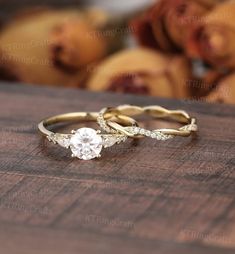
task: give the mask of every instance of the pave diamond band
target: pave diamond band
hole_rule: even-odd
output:
[[[48,127],[55,124],[65,122],[89,121],[96,121],[98,117],[98,113],[94,112],[90,113],[80,112],[75,113],[71,113],[60,115],[55,116],[44,120],[39,123],[38,128],[40,132],[46,136],[49,141],[62,147],[71,150],[72,156],[84,160],[88,160],[100,157],[100,154],[103,148],[107,148],[125,141],[128,137],[127,135],[118,133],[102,133],[101,131],[90,128],[81,128],[73,131],[69,134],[55,133],[49,130]],[[116,117],[108,113],[104,117],[105,120],[108,119],[119,123],[125,126],[134,127],[138,126],[136,122],[131,118],[127,116],[120,115]]]
[[[147,137],[151,137],[151,138],[163,141],[170,139],[174,137],[173,135],[169,135],[161,133],[161,131],[155,130],[152,131],[144,129],[145,128],[135,127],[128,127],[124,129],[136,136],[140,136],[141,135]]]
[[[197,124],[195,118],[191,118],[185,111],[179,110],[169,110],[159,106],[151,106],[141,107],[129,105],[121,105],[115,108],[105,108],[100,111],[97,121],[101,128],[106,131],[114,133],[121,133],[133,138],[138,137],[149,137],[155,139],[164,141],[172,138],[176,136],[182,136],[187,137],[198,130]],[[168,118],[172,120],[175,120],[180,123],[187,124],[177,129],[164,129],[148,130],[143,128],[131,126],[122,126],[117,123],[104,118],[107,113],[113,114],[114,115],[123,114],[131,117],[140,115],[145,114],[149,115],[155,118]]]

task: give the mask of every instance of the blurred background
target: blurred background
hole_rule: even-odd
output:
[[[21,85],[35,85],[61,87],[71,87],[101,92],[106,91],[120,93],[128,93],[181,99],[190,101],[194,100],[215,103],[235,104],[235,1],[231,0],[123,0],[116,1],[100,0],[79,0],[75,1],[59,0],[7,0],[0,0],[0,82],[7,81],[17,82]]]

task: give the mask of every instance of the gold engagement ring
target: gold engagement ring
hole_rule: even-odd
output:
[[[106,148],[125,141],[129,137],[126,135],[118,132],[114,133],[103,133],[99,130],[95,130],[91,128],[81,128],[76,130],[72,130],[70,134],[56,133],[47,128],[53,125],[61,123],[73,123],[83,121],[97,121],[99,114],[96,112],[78,112],[74,113],[70,113],[59,115],[54,116],[46,119],[42,121],[38,124],[38,128],[41,133],[46,136],[49,141],[68,149],[71,148],[72,156],[84,160],[88,160],[100,157],[100,155],[102,148]],[[123,126],[138,126],[137,122],[131,118],[120,114],[117,116],[108,113],[103,116],[105,121],[108,120],[115,122]]]

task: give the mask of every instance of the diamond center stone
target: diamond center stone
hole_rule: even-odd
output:
[[[74,156],[80,159],[87,160],[93,159],[94,158],[99,157],[100,153],[102,149],[102,144],[103,142],[101,136],[97,134],[95,130],[90,128],[81,128],[76,131],[76,132],[72,137],[70,141],[70,147],[72,152]]]

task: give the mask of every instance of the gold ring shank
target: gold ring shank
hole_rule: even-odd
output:
[[[190,119],[190,116],[185,111],[181,110],[169,110],[164,108],[160,106],[151,106],[143,107],[128,105],[122,105],[115,108],[107,108],[106,113],[111,112],[113,113],[126,115],[131,117],[140,115],[145,114],[146,114],[155,118],[169,118],[173,120],[177,121],[181,123],[189,123]]]
[[[74,112],[72,113],[61,114],[59,115],[53,116],[43,120],[38,124],[38,128],[41,133],[46,136],[50,136],[51,135],[55,133],[47,129],[47,127],[60,123],[76,123],[82,121],[96,121],[99,114],[98,112]],[[106,113],[105,115],[105,119],[110,119],[108,120],[117,122],[122,125],[126,126],[130,126],[130,125],[134,126],[138,126],[137,122],[133,119],[129,117],[124,115],[119,115],[118,117],[114,117],[112,113]]]

